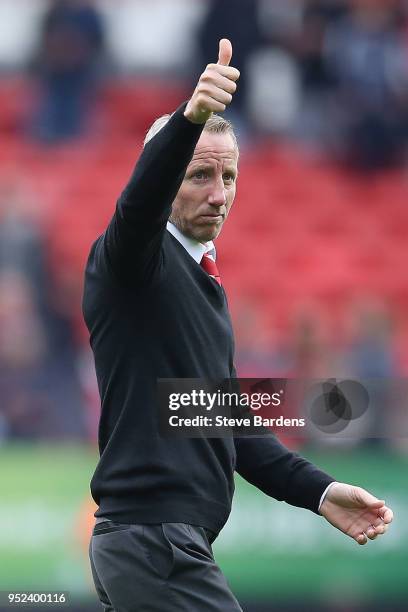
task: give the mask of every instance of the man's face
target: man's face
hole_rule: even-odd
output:
[[[219,234],[235,198],[238,169],[238,153],[230,134],[217,134],[204,131],[200,138],[180,189],[173,203],[170,220],[187,236],[201,242],[205,242],[215,239]]]

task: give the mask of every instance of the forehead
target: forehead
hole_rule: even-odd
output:
[[[192,159],[191,164],[204,163],[227,163],[233,165],[237,165],[238,161],[238,154],[233,140],[230,134],[226,133],[222,133],[220,134],[204,131],[201,136],[198,142]]]

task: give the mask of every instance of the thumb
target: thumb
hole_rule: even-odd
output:
[[[218,65],[229,66],[232,58],[233,49],[232,48],[232,43],[227,39],[221,39],[219,45],[219,50]]]
[[[368,505],[373,508],[380,508],[384,506],[385,504],[385,500],[375,500]]]
[[[364,489],[358,488],[357,493],[357,500],[362,504],[369,507],[374,508],[379,508],[385,505],[385,500],[380,500]]]

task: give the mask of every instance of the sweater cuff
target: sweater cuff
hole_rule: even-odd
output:
[[[291,498],[286,500],[293,505],[303,507],[310,510],[320,516],[319,510],[325,494],[327,494],[328,487],[336,481],[330,476],[311,464],[309,469],[302,474],[298,474],[296,479],[292,484],[293,488]]]
[[[186,131],[192,135],[201,134],[205,127],[205,123],[201,124],[196,124],[192,122],[184,116],[184,112],[189,101],[185,101],[174,111],[171,117],[170,121],[178,124],[183,127],[184,132]]]
[[[318,507],[318,511],[320,514],[320,510],[322,505],[329,490],[332,486],[334,483],[335,485],[337,481],[334,481],[329,484],[324,491],[320,499],[319,505]]]

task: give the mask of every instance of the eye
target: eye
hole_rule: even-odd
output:
[[[225,182],[234,182],[235,180],[235,175],[231,173],[225,173],[223,176],[224,183]]]
[[[198,170],[193,174],[193,178],[194,178],[198,180],[203,180],[207,178],[208,174],[205,170]]]

